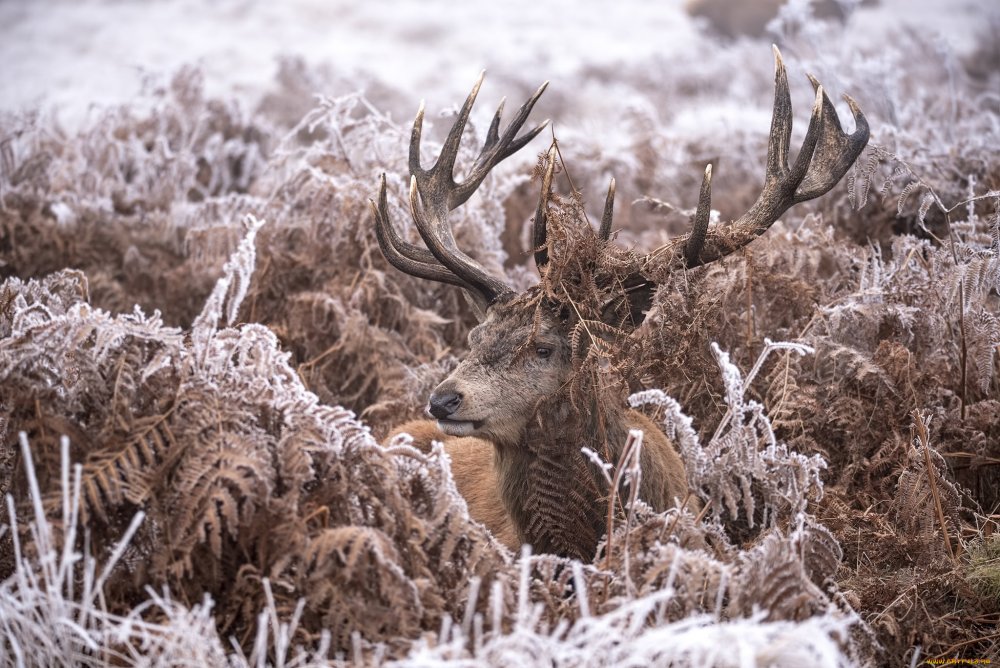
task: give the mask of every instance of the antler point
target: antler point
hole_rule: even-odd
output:
[[[863,115],[858,104],[856,102],[851,96],[845,93],[842,97],[849,107],[855,117]]]
[[[469,95],[466,103],[471,107],[470,100],[474,102],[484,81],[486,73],[485,69],[480,72],[480,73]]]

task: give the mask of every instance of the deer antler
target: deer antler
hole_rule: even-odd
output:
[[[775,93],[764,186],[755,204],[728,227],[708,230],[712,169],[710,164],[706,170],[692,233],[672,240],[648,254],[642,264],[647,267],[654,261],[671,265],[682,263],[689,268],[713,262],[745,246],[762,234],[791,206],[824,195],[836,185],[855,161],[867,143],[869,136],[869,124],[853,98],[844,96],[855,120],[855,131],[849,135],[844,132],[834,106],[817,80],[809,75],[816,94],[810,121],[803,144],[793,165],[788,167],[788,156],[792,125],[792,110],[786,70],[778,48],[773,46],[775,61]]]
[[[547,154],[539,199],[532,225],[532,235],[536,267],[541,271],[548,261],[547,241],[547,212],[556,162],[557,149],[554,143]],[[598,233],[599,238],[604,241],[608,240],[611,232],[616,184],[614,178],[611,178],[600,225]]]
[[[816,79],[809,75],[816,95],[809,124],[803,144],[793,165],[789,168],[788,157],[792,126],[792,110],[786,70],[778,48],[773,46],[775,61],[775,93],[764,186],[755,204],[729,226],[710,229],[712,165],[706,167],[691,232],[668,242],[640,259],[638,271],[618,281],[618,296],[606,305],[604,319],[617,324],[627,321],[636,326],[642,321],[651,303],[656,284],[654,276],[683,267],[692,268],[715,261],[745,246],[762,234],[792,205],[823,195],[836,185],[860,154],[869,139],[869,124],[853,98],[844,96],[857,126],[850,136],[844,132],[834,106]],[[556,159],[555,146],[549,152],[533,226],[533,240],[536,264],[541,270],[549,261],[546,242],[547,211]],[[598,236],[606,242],[610,236],[616,183],[611,179]]]
[[[514,291],[506,283],[490,275],[485,268],[458,248],[447,220],[448,213],[468,200],[492,169],[500,162],[526,145],[548,124],[547,120],[521,136],[517,135],[547,85],[543,84],[521,107],[501,136],[499,127],[504,105],[503,99],[493,117],[483,146],[471,170],[463,182],[455,183],[454,168],[462,135],[485,75],[484,71],[479,77],[464,104],[442,147],[440,156],[431,168],[425,170],[420,163],[420,144],[425,105],[420,105],[412,130],[409,151],[410,188],[409,199],[412,218],[427,248],[423,249],[407,242],[398,235],[389,219],[386,194],[386,178],[381,177],[378,203],[371,201],[378,243],[387,260],[399,270],[417,277],[464,287],[484,310],[500,296]]]

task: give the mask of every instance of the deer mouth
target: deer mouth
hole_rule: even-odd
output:
[[[464,420],[442,419],[437,419],[437,427],[444,433],[451,436],[469,436],[481,428],[484,423],[484,420]]]

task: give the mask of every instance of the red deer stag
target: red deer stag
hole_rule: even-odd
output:
[[[480,324],[469,333],[469,354],[431,394],[426,412],[436,420],[410,421],[393,431],[410,433],[418,447],[428,448],[433,440],[442,442],[451,459],[454,478],[471,514],[511,548],[529,542],[536,550],[589,560],[594,557],[597,544],[605,530],[609,491],[602,476],[580,451],[584,445],[616,463],[631,429],[644,431],[639,496],[659,512],[688,496],[684,464],[669,440],[644,416],[625,407],[623,397],[603,395],[569,401],[568,391],[579,360],[570,331],[580,318],[575,305],[538,286],[519,294],[458,248],[448,223],[448,212],[466,202],[494,166],[532,140],[547,123],[517,137],[544,85],[523,105],[501,136],[499,129],[503,105],[496,111],[481,151],[465,181],[455,182],[453,172],[461,136],[482,82],[482,75],[461,109],[433,168],[421,167],[420,152],[423,106],[415,118],[409,150],[411,215],[427,249],[406,242],[390,223],[384,174],[376,202],[371,202],[380,250],[394,267],[411,275],[464,288],[480,315]],[[763,190],[753,207],[730,225],[709,228],[711,165],[706,170],[692,231],[638,259],[634,273],[616,281],[601,318],[612,325],[638,327],[651,303],[655,276],[716,261],[760,237],[790,206],[826,194],[842,177],[868,142],[868,123],[856,104],[845,95],[857,129],[846,135],[830,100],[812,76],[816,97],[803,145],[791,167],[787,164],[793,115],[785,68],[775,48],[775,99]],[[548,270],[547,214],[555,157],[550,151],[533,230],[536,263],[543,274]],[[598,236],[601,244],[609,244],[614,193],[612,179]]]

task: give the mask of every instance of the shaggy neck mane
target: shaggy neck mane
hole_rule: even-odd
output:
[[[585,446],[600,454],[605,461],[617,463],[628,433],[624,411],[612,397],[593,391],[573,406],[567,390],[540,402],[519,443],[513,444],[496,443],[496,460],[501,494],[521,541],[532,545],[536,552],[552,553],[588,561],[594,558],[597,545],[606,528],[608,489],[602,475],[580,450]]]

